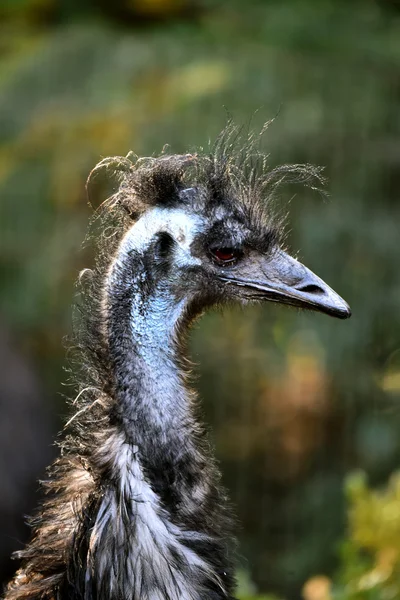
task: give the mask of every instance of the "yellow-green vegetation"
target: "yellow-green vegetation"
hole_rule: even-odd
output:
[[[341,548],[341,565],[337,579],[338,585],[332,588],[332,600],[397,600],[400,596],[400,472],[392,474],[387,486],[381,490],[373,490],[368,487],[365,474],[357,473],[347,479],[346,491],[349,504],[348,513],[348,530],[347,537]]]
[[[347,512],[347,532],[339,551],[340,561],[339,569],[331,582],[328,578],[318,577],[310,579],[303,588],[303,600],[398,600],[400,596],[400,472],[393,473],[387,485],[381,489],[375,490],[368,486],[365,472],[356,472],[347,478],[345,488],[348,505]]]
[[[339,550],[340,565],[335,576],[331,579],[324,575],[313,576],[303,585],[302,594],[303,600],[398,600],[400,596],[400,472],[393,473],[386,487],[376,490],[369,487],[365,473],[357,472],[348,477],[345,486],[347,502],[347,532]],[[257,595],[255,586],[246,571],[240,571],[238,575],[239,590],[238,595],[239,600],[279,600],[275,595]]]
[[[348,477],[345,486],[348,505],[347,512],[347,534],[339,549],[340,565],[336,575],[330,580],[326,577],[312,577],[303,588],[303,600],[398,600],[400,596],[400,472],[393,473],[386,487],[376,490],[369,487],[365,473],[357,472]]]

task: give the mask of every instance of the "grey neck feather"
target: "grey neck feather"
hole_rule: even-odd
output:
[[[167,289],[155,289],[149,292],[148,276],[145,265],[140,256],[133,257],[129,252],[125,265],[123,257],[114,267],[115,276],[111,277],[108,293],[109,335],[109,345],[114,364],[116,394],[118,401],[116,409],[120,416],[124,431],[128,440],[146,446],[143,434],[148,439],[152,429],[156,435],[149,442],[160,447],[171,441],[171,436],[184,448],[190,433],[191,404],[188,391],[183,382],[183,376],[178,365],[179,361],[176,331],[179,321],[185,311],[185,301],[176,302]]]
[[[138,246],[136,231],[127,235],[110,270],[104,303],[106,315],[106,333],[114,375],[114,414],[108,439],[98,456],[112,475],[113,484],[106,489],[99,507],[90,542],[90,558],[86,580],[110,598],[131,598],[135,600],[198,600],[231,598],[233,582],[229,545],[228,522],[224,507],[224,496],[218,486],[219,476],[201,431],[193,416],[193,396],[184,383],[184,374],[180,372],[176,328],[185,310],[185,300],[176,301],[166,287],[150,281],[144,254]],[[123,556],[115,555],[116,548],[124,548]]]

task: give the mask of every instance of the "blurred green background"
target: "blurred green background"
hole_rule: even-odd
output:
[[[228,110],[236,122],[257,127],[276,116],[263,141],[272,166],[281,162],[310,162],[325,166],[330,201],[301,188],[282,191],[291,200],[290,241],[293,250],[351,304],[354,313],[350,322],[268,306],[205,316],[191,338],[206,418],[212,429],[216,452],[240,522],[240,598],[331,599],[400,599],[400,482],[392,473],[400,466],[400,197],[400,3],[393,0],[245,0],[0,0],[0,413],[0,576],[7,579],[13,568],[6,557],[27,538],[21,515],[33,511],[37,481],[54,452],[51,442],[65,412],[64,336],[70,333],[75,280],[80,269],[91,264],[90,251],[81,248],[90,214],[83,186],[88,172],[103,156],[158,153],[167,142],[176,153],[207,145],[225,125]],[[384,488],[377,493],[367,486]]]

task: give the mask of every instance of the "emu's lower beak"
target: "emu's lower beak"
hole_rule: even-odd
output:
[[[302,308],[319,311],[338,318],[344,319],[351,316],[351,310],[348,304],[320,278],[302,264],[283,251],[278,249],[272,257],[267,258],[263,256],[254,257],[244,269],[236,269],[230,273],[226,273],[220,278],[224,281],[246,288],[247,296],[261,300],[266,300],[290,305]]]

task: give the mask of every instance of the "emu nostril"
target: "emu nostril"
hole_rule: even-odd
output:
[[[298,290],[306,293],[317,294],[324,294],[324,293],[323,289],[318,286],[313,284],[309,284],[302,287],[297,288]]]

